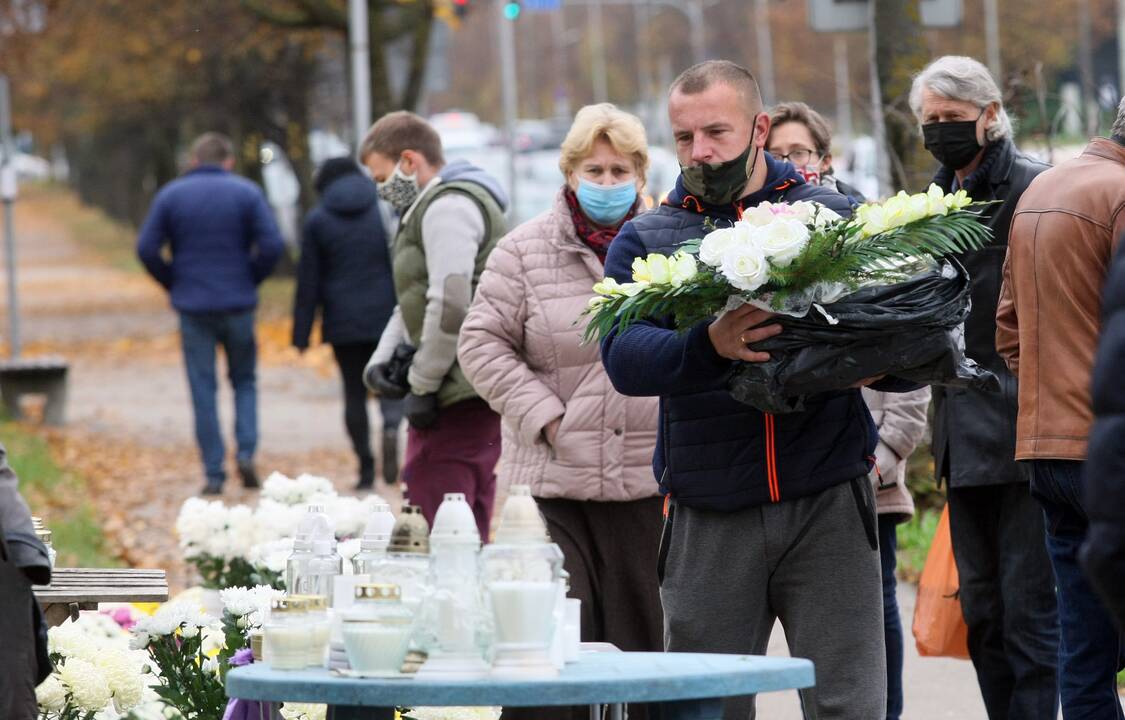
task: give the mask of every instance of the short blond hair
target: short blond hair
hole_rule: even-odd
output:
[[[561,146],[559,168],[566,177],[577,170],[578,165],[593,152],[594,144],[600,139],[606,140],[614,150],[624,156],[632,158],[637,175],[643,183],[646,177],[649,161],[646,132],[639,118],[618,108],[610,102],[584,106],[577,113],[570,129]]]

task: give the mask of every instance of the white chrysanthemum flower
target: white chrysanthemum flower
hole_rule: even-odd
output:
[[[127,712],[141,702],[145,686],[141,671],[141,665],[131,653],[120,651],[102,652],[96,664],[103,674],[113,694],[114,705],[119,713]]]
[[[280,710],[282,717],[286,720],[325,720],[327,711],[327,706],[322,704],[298,703],[288,702],[283,704]]]
[[[68,688],[75,703],[85,710],[93,712],[100,711],[109,703],[112,693],[109,685],[104,675],[94,664],[78,658],[69,658],[59,671],[60,680]]]
[[[280,574],[285,572],[287,560],[293,550],[293,538],[284,538],[275,541],[258,544],[250,548],[247,555],[247,560],[255,566],[264,567],[272,572]]]
[[[37,702],[41,710],[56,712],[62,709],[66,703],[66,689],[63,685],[57,673],[51,673],[36,689]]]
[[[89,660],[97,654],[97,646],[94,640],[86,631],[85,626],[71,621],[48,629],[48,648],[50,653],[56,653],[68,658],[75,658]]]
[[[409,715],[417,720],[499,720],[502,713],[502,707],[415,707],[410,710]]]

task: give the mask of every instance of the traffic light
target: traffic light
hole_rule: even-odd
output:
[[[517,0],[510,0],[505,3],[503,10],[504,17],[509,20],[514,21],[520,16],[521,10],[521,3]]]
[[[469,11],[469,0],[453,0],[453,10],[456,18],[463,19]]]

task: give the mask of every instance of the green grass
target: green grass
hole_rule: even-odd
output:
[[[916,583],[920,577],[940,516],[940,511],[929,509],[923,509],[918,512],[909,521],[898,526],[897,531],[898,553],[898,574],[903,578]]]
[[[0,425],[0,439],[7,449],[9,463],[17,474],[21,493],[31,508],[32,514],[40,516],[47,527],[53,533],[52,544],[58,555],[57,562],[58,566],[85,567],[113,567],[121,565],[120,561],[108,552],[95,510],[86,499],[86,486],[81,478],[65,470],[55,463],[46,440],[15,423],[3,421]]]

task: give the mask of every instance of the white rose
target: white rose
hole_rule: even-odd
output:
[[[743,220],[736,222],[731,228],[723,228],[713,231],[705,236],[700,246],[699,257],[700,261],[712,267],[719,267],[728,250],[736,246],[757,244],[754,238],[756,226]]]
[[[53,673],[36,688],[36,696],[38,704],[41,710],[51,711],[56,712],[62,710],[66,703],[66,689],[62,684],[57,674]]]
[[[730,248],[722,258],[721,269],[723,275],[734,287],[747,292],[753,292],[766,283],[769,278],[769,264],[761,248],[752,243],[741,243]]]
[[[809,231],[805,224],[795,219],[779,219],[774,222],[758,230],[758,240],[761,248],[766,257],[776,265],[781,267],[788,266],[800,253],[808,243]]]
[[[815,204],[815,227],[820,228],[843,219],[841,216],[830,208],[819,204]]]
[[[779,207],[778,207],[767,201],[744,210],[740,222],[755,227],[761,227],[770,224],[778,217]]]
[[[719,230],[712,231],[703,237],[703,241],[700,245],[700,260],[713,268],[718,268],[722,262],[722,256],[729,249],[738,242],[738,234],[734,227],[720,227]]]
[[[804,224],[808,224],[812,222],[813,217],[817,210],[818,204],[810,201],[798,201],[785,204],[784,210],[779,213],[780,217],[799,221]]]

